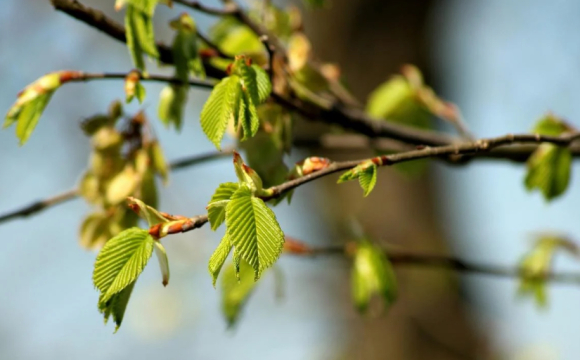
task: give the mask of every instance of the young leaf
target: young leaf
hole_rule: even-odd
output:
[[[252,278],[252,267],[243,260],[239,265],[239,271],[240,275],[238,278],[237,273],[236,266],[233,264],[228,265],[224,270],[221,281],[222,301],[222,310],[229,327],[233,326],[239,317],[243,306],[246,302],[255,286],[256,286],[256,282]]]
[[[167,127],[169,127],[171,123],[179,132],[181,130],[183,121],[183,115],[187,99],[188,88],[187,86],[171,84],[163,88],[160,95],[158,111],[158,115],[163,124]]]
[[[527,165],[528,171],[525,178],[525,185],[528,190],[532,190],[537,189],[542,192],[544,198],[548,201],[563,194],[568,186],[571,169],[572,156],[570,150],[550,143],[542,143],[534,152],[527,161]]]
[[[572,130],[569,125],[554,115],[552,114],[548,114],[537,122],[532,132],[544,135],[554,136],[558,136],[567,131]]]
[[[340,176],[337,183],[341,183],[352,180],[357,179],[364,192],[364,197],[368,196],[373,189],[376,183],[377,177],[377,165],[372,162],[372,160],[368,160],[358,165],[352,169],[347,171]]]
[[[145,204],[144,202],[136,198],[132,197],[128,197],[128,206],[140,217],[146,220],[150,228],[151,227],[160,223],[164,223],[170,221],[154,208]]]
[[[139,72],[134,70],[134,71],[129,72],[125,79],[125,83],[124,85],[126,97],[126,103],[129,103],[136,97],[141,105],[146,97],[146,90],[140,81],[141,76]]]
[[[115,330],[115,334],[120,327],[131,295],[135,284],[135,282],[133,282],[128,285],[121,291],[113,296],[107,301],[103,301],[99,300],[98,308],[100,312],[104,315],[105,325],[111,315],[116,325]]]
[[[171,21],[170,26],[177,31],[173,41],[172,50],[176,71],[176,77],[186,82],[190,71],[194,75],[201,78],[205,78],[205,70],[197,48],[197,33],[195,21],[187,13],[183,13],[175,20]]]
[[[395,276],[390,263],[384,253],[380,248],[365,241],[361,243],[357,244],[352,273],[352,292],[353,300],[356,306],[361,312],[365,312],[373,295],[379,295],[383,297],[384,302],[387,307],[391,305],[395,300],[397,289]]]
[[[35,128],[41,115],[53,94],[62,84],[78,76],[81,73],[69,71],[62,71],[48,74],[43,76],[25,88],[18,96],[16,101],[7,112],[3,128],[7,128],[16,122],[16,134],[21,146],[27,141]]]
[[[372,116],[390,121],[402,123],[420,128],[429,128],[431,123],[429,114],[425,107],[420,102],[416,96],[416,91],[407,79],[401,75],[397,75],[381,85],[370,94],[367,104],[367,113]]]
[[[255,64],[252,64],[251,67],[255,72],[258,91],[258,98],[259,104],[264,103],[269,97],[272,90],[272,84],[268,75],[261,67]]]
[[[98,255],[95,264],[93,275],[93,281],[96,288],[100,291],[101,295],[100,302],[105,303],[136,280],[152,255],[154,239],[149,234],[147,230],[136,228],[131,228],[122,232],[108,241]]]
[[[209,261],[208,265],[208,269],[212,277],[212,283],[215,289],[216,281],[223,265],[232,248],[232,245],[226,233],[220,242],[220,243],[212,255]]]
[[[547,306],[546,281],[546,275],[550,272],[553,260],[556,250],[563,250],[577,257],[580,251],[575,244],[564,238],[552,236],[541,236],[535,243],[534,247],[521,260],[519,264],[520,280],[518,291],[518,296],[530,296],[534,298],[538,307],[541,308]]]
[[[238,257],[246,261],[253,267],[255,274],[255,280],[259,279],[263,271],[274,264],[282,250],[284,242],[284,235],[276,219],[275,215],[262,200],[253,196],[251,190],[246,186],[241,186],[233,195],[226,207],[226,221],[228,237],[235,248],[234,259]]]
[[[241,95],[241,91],[240,80],[238,76],[233,75],[223,79],[215,86],[210,95],[202,110],[200,118],[202,128],[207,137],[212,141],[218,150],[222,148],[220,144],[228,124],[231,121],[236,117],[239,99]]]
[[[373,189],[376,183],[377,177],[377,166],[373,164],[373,165],[368,167],[360,173],[358,177],[359,183],[364,192],[364,197],[368,196]]]
[[[209,203],[207,208],[208,212],[208,217],[211,227],[214,231],[225,221],[226,211],[226,206],[233,194],[241,186],[238,184],[229,182],[220,184],[216,190]]]
[[[169,268],[168,258],[165,249],[162,244],[158,241],[154,241],[154,249],[159,262],[159,264],[162,276],[162,282],[163,286],[167,286],[169,282],[170,273]]]
[[[242,90],[239,106],[239,111],[238,120],[241,126],[242,132],[242,136],[241,141],[246,140],[256,135],[260,125],[260,121],[258,117],[257,110],[252,101],[248,93]]]
[[[234,150],[234,168],[240,184],[246,185],[252,192],[253,195],[260,194],[262,193],[263,187],[262,181],[259,175],[251,168],[244,163],[240,155]]]
[[[135,67],[144,72],[146,68],[144,58],[145,53],[146,54],[158,59],[159,55],[154,37],[154,32],[152,19],[156,1],[150,0],[146,0],[137,2],[131,1],[126,8],[125,20],[127,44]],[[136,3],[143,3],[143,6],[136,5]]]

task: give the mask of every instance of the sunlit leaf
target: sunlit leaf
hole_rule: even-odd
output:
[[[396,279],[390,263],[387,258],[382,249],[365,241],[357,244],[352,272],[352,292],[353,300],[357,308],[362,312],[366,311],[373,295],[377,295],[382,297],[387,308],[394,302],[397,291]]]
[[[226,221],[228,237],[235,248],[234,253],[234,260],[238,257],[248,262],[254,270],[256,279],[258,279],[264,270],[273,265],[278,258],[282,250],[284,241],[284,235],[273,213],[262,200],[253,196],[251,190],[246,186],[241,186],[233,195],[226,207]]]
[[[232,245],[226,233],[222,239],[214,252],[210,258],[208,265],[208,269],[212,277],[212,281],[214,288],[219,274],[224,263],[231,250]]]
[[[26,87],[23,91],[19,93],[16,101],[12,106],[7,113],[3,127],[6,128],[16,123],[16,135],[22,145],[27,141],[35,128],[46,106],[50,100],[55,90],[59,88],[62,84],[77,73],[63,71],[61,72],[56,72],[45,75]]]
[[[528,190],[532,190],[537,189],[542,193],[545,199],[549,201],[563,194],[567,188],[569,182],[571,170],[572,156],[569,149],[548,143],[542,143],[534,152],[527,161],[527,165],[528,171],[525,178],[525,185]]]
[[[115,294],[109,299],[107,301],[103,301],[99,300],[98,309],[104,315],[105,325],[111,315],[116,325],[115,332],[117,332],[120,327],[131,295],[135,284],[135,282],[132,282],[119,292]]]
[[[131,228],[122,232],[108,241],[98,255],[95,264],[93,275],[93,281],[96,288],[100,291],[101,295],[100,302],[103,303],[108,301],[111,297],[124,289],[136,280],[147,263],[153,251],[153,246],[154,240],[147,230],[136,228]]]
[[[233,75],[223,79],[215,86],[210,95],[202,110],[200,118],[202,128],[207,137],[212,141],[217,148],[221,148],[221,142],[227,126],[229,122],[234,120],[237,112],[238,103],[241,92],[240,80],[238,76]]]
[[[227,203],[230,199],[235,191],[239,188],[240,184],[234,183],[229,182],[227,183],[223,183],[219,185],[211,199],[207,207],[208,211],[208,217],[211,227],[214,231],[225,221],[226,211],[226,207]]]
[[[153,24],[152,19],[156,1],[150,0],[143,0],[143,6],[136,5],[136,2],[131,1],[126,10],[125,20],[127,44],[135,67],[143,71],[146,69],[144,56],[147,55],[156,58],[160,57],[155,42]]]
[[[168,127],[172,124],[177,130],[181,130],[183,122],[183,116],[187,100],[188,86],[176,85],[172,84],[163,88],[160,95],[158,111],[158,115],[163,124]]]
[[[579,249],[575,244],[565,238],[549,235],[538,237],[533,247],[519,262],[520,284],[518,290],[518,295],[523,297],[528,296],[532,297],[535,301],[538,308],[544,308],[547,304],[546,276],[551,272],[552,262],[557,250],[562,250],[577,257],[579,254]]]
[[[372,160],[368,160],[347,171],[340,176],[337,183],[341,183],[352,180],[358,179],[359,183],[363,190],[364,196],[368,196],[373,189],[376,183],[377,177],[377,166]]]

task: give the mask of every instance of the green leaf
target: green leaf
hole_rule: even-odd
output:
[[[154,241],[154,249],[159,262],[159,264],[162,276],[162,282],[163,286],[167,286],[169,282],[170,275],[169,264],[167,254],[165,249],[162,244],[158,241]]]
[[[263,200],[252,196],[251,190],[246,186],[241,186],[233,195],[226,207],[226,217],[227,233],[231,242],[235,248],[234,255],[234,260],[237,257],[246,261],[254,268],[255,276],[256,281],[265,269],[273,265],[278,258],[282,250],[284,242],[284,235],[277,221],[274,213],[266,205]]]
[[[16,123],[16,133],[17,137],[20,141],[20,145],[26,143],[36,126],[43,111],[50,100],[55,90],[59,88],[65,80],[60,79],[71,75],[67,72],[56,72],[45,75],[26,87],[18,96],[16,101],[12,106],[7,113],[3,127],[6,128]]]
[[[107,301],[103,301],[99,300],[98,308],[100,312],[104,315],[105,325],[111,315],[116,325],[115,332],[116,333],[120,327],[131,295],[135,284],[135,282],[133,282],[128,285],[121,291],[113,296]]]
[[[133,70],[129,72],[125,78],[124,88],[126,96],[126,103],[130,103],[135,97],[138,99],[139,103],[143,102],[146,96],[146,90],[141,83],[141,79],[142,75],[138,70]]]
[[[360,312],[365,312],[373,295],[377,295],[382,296],[386,307],[390,306],[395,301],[397,290],[396,279],[391,265],[382,249],[366,241],[357,244],[353,267],[351,280],[353,301]]]
[[[259,128],[260,124],[256,108],[253,102],[252,102],[248,93],[242,90],[242,95],[240,99],[238,120],[240,125],[242,129],[242,135],[241,142],[255,136]]]
[[[232,248],[232,245],[226,233],[220,242],[220,243],[212,255],[209,261],[208,265],[208,269],[212,277],[212,282],[215,289],[216,281],[223,265]]]
[[[158,111],[158,115],[163,124],[168,127],[172,124],[178,131],[181,130],[183,121],[183,115],[187,99],[188,87],[186,86],[172,84],[164,87],[160,94]]]
[[[358,179],[361,186],[364,192],[364,197],[368,196],[373,189],[376,183],[377,179],[377,167],[378,166],[374,165],[369,167],[359,174]]]
[[[238,272],[235,265],[231,264],[226,267],[222,275],[221,285],[222,297],[222,310],[229,326],[233,326],[239,317],[243,307],[257,283],[252,278],[252,267],[243,260],[239,265],[239,278],[237,275]]]
[[[519,263],[520,284],[518,290],[518,295],[522,297],[529,296],[534,299],[538,308],[544,308],[547,304],[546,275],[550,273],[554,256],[557,250],[562,250],[577,257],[579,254],[579,250],[576,244],[565,238],[551,235],[543,235],[537,239],[532,249],[526,254],[522,258]]]
[[[342,183],[348,181],[358,179],[360,185],[363,190],[365,197],[368,196],[373,189],[376,183],[377,179],[377,165],[372,162],[372,160],[368,160],[347,171],[340,176],[337,183]]]
[[[207,137],[212,141],[218,150],[222,148],[220,144],[228,124],[231,121],[236,117],[239,99],[241,92],[240,80],[238,76],[233,75],[223,79],[215,86],[210,95],[202,110],[200,118],[202,128]]]
[[[155,5],[155,1],[142,1],[143,6],[136,6],[133,0],[127,7],[125,17],[126,34],[127,44],[129,50],[135,67],[145,72],[146,67],[144,57],[145,53],[155,58],[160,57],[155,42],[152,18]]]
[[[390,121],[401,123],[420,128],[429,128],[431,123],[429,114],[424,107],[418,100],[415,94],[415,91],[407,79],[402,76],[397,75],[374,90],[369,97],[367,104],[367,113],[372,116]]]
[[[270,195],[267,192],[263,190],[263,184],[261,179],[258,173],[244,163],[240,155],[234,150],[234,164],[235,172],[240,184],[246,185],[251,191],[253,195],[260,196],[264,195],[266,196]]]
[[[258,91],[258,99],[260,104],[264,103],[269,97],[271,93],[272,89],[272,85],[269,77],[265,70],[255,64],[250,65],[254,69],[256,76],[256,80]]]
[[[205,78],[205,70],[197,48],[197,33],[195,21],[187,13],[183,13],[180,17],[170,22],[171,27],[177,31],[173,41],[172,50],[174,62],[176,70],[176,77],[186,82],[190,71],[194,76]]]
[[[214,231],[225,221],[226,211],[226,206],[228,202],[236,190],[238,190],[240,186],[239,184],[229,182],[220,184],[216,190],[209,203],[207,208],[208,212],[208,217],[211,227]]]
[[[571,130],[567,124],[553,114],[548,114],[539,120],[534,127],[533,132],[534,133],[551,136],[558,136],[567,131]]]
[[[528,171],[525,178],[525,185],[528,190],[538,189],[547,201],[563,194],[567,188],[570,177],[572,157],[570,150],[550,143],[542,143],[534,152],[527,161],[527,165]]]
[[[95,287],[101,292],[101,297],[100,302],[107,302],[114,295],[120,292],[136,280],[147,263],[153,251],[153,243],[156,241],[149,234],[147,230],[136,228],[131,228],[122,232],[108,241],[98,255],[95,264],[93,275],[93,280]]]

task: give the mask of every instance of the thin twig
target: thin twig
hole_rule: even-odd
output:
[[[77,188],[71,189],[51,197],[38,201],[32,203],[28,205],[22,207],[16,210],[12,211],[0,216],[0,223],[2,223],[14,219],[18,217],[26,217],[39,212],[47,208],[75,199],[78,195]]]
[[[297,99],[290,99],[272,92],[272,97],[280,104],[304,116],[309,120],[316,120],[340,126],[372,138],[385,137],[403,141],[413,144],[430,145],[430,146],[448,144],[459,140],[451,136],[433,131],[426,131],[407,126],[369,117],[362,110],[351,108],[346,108],[338,105],[330,109],[326,109]],[[63,12],[100,30],[118,41],[126,42],[124,26],[107,17],[100,11],[81,4],[75,0],[50,0],[56,9]],[[157,43],[161,63],[173,64],[173,57],[170,47]],[[222,71],[205,64],[208,77],[222,78],[227,75]],[[275,48],[279,51],[279,47],[274,43]],[[264,31],[258,34],[264,35]]]
[[[48,198],[40,200],[6,213],[0,216],[0,224],[7,221],[22,217],[26,217],[40,212],[56,205],[64,203],[68,201],[73,200],[79,196],[77,188],[74,188]],[[230,156],[234,148],[226,148],[221,152],[215,151],[183,158],[173,161],[169,164],[171,171],[180,170],[191,166],[218,159]]]
[[[221,16],[226,16],[235,15],[238,9],[230,8],[226,8],[220,9],[214,8],[204,5],[199,1],[177,0],[173,0],[173,2],[186,6],[193,9],[210,15]]]
[[[435,157],[450,156],[483,152],[488,152],[495,148],[509,144],[522,143],[551,143],[563,146],[567,146],[575,140],[580,139],[580,132],[576,132],[559,136],[548,136],[537,134],[527,134],[515,135],[511,134],[495,138],[481,139],[476,141],[463,143],[455,145],[450,145],[435,147],[426,147],[421,149],[380,156],[372,158],[359,160],[339,162],[333,162],[327,167],[321,170],[293,180],[288,181],[280,185],[271,188],[273,194],[263,200],[280,197],[283,193],[316,179],[340,171],[351,169],[365,161],[371,161],[378,166],[386,166],[404,162],[426,158]]]
[[[129,73],[88,73],[71,71],[71,78],[67,81],[74,82],[81,82],[94,80],[119,79],[125,79]],[[179,85],[184,84],[183,80],[173,77],[161,75],[149,75],[145,76],[139,73],[140,81],[146,81],[161,82],[175,84]],[[215,85],[214,81],[198,79],[189,79],[187,83],[191,86],[199,87],[208,89],[212,89]]]
[[[450,256],[429,254],[422,254],[385,250],[387,256],[390,262],[395,266],[419,266],[431,268],[441,268],[461,272],[493,276],[507,278],[521,278],[526,276],[517,268],[497,265],[476,263]],[[296,252],[290,251],[285,253],[298,256],[347,256],[350,250],[348,245],[344,246],[310,247],[306,246],[302,243],[300,250]],[[543,275],[543,279],[554,282],[572,284],[580,284],[580,273],[562,273],[554,272]]]

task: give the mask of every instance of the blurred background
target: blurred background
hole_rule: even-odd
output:
[[[302,259],[283,256],[278,267],[284,275],[283,296],[276,296],[274,276],[266,276],[251,297],[237,326],[229,330],[220,312],[219,291],[214,290],[206,268],[209,257],[222,235],[205,228],[165,240],[173,277],[167,289],[161,286],[157,266],[148,266],[135,289],[120,332],[112,336],[114,325],[103,326],[91,277],[95,254],[78,246],[78,227],[91,208],[80,199],[27,218],[0,224],[3,249],[0,253],[0,359],[122,359],[127,358],[274,359],[577,359],[580,353],[579,288],[560,285],[549,286],[549,308],[538,311],[532,302],[516,299],[517,281],[427,269],[397,268],[401,291],[398,301],[384,317],[359,316],[350,302],[350,262],[341,258]],[[580,111],[576,96],[580,90],[579,1],[505,0],[472,1],[450,0],[389,1],[385,0],[331,0],[332,8],[305,12],[305,30],[313,42],[315,55],[323,60],[338,63],[353,93],[361,100],[405,63],[417,64],[438,93],[459,105],[472,131],[479,137],[528,131],[539,117],[550,110],[576,124]],[[465,168],[433,163],[427,174],[413,180],[389,169],[382,169],[373,196],[363,199],[356,183],[337,186],[334,177],[298,189],[291,206],[279,205],[275,211],[285,233],[312,244],[341,244],[352,239],[346,224],[355,218],[373,239],[404,250],[455,255],[477,262],[514,266],[530,245],[533,233],[549,230],[580,238],[577,209],[580,193],[574,174],[568,193],[548,205],[537,193],[528,194],[523,187],[524,166],[497,162],[476,162]],[[122,81],[105,81],[66,85],[55,94],[30,141],[20,149],[12,129],[0,132],[0,214],[35,200],[66,190],[77,182],[87,163],[90,146],[78,125],[84,117],[104,111],[112,100],[124,97]],[[4,0],[0,15],[0,110],[8,110],[18,91],[44,73],[62,69],[90,71],[128,71],[132,66],[125,46],[63,14],[53,11],[48,0]],[[175,173],[160,194],[162,211],[187,215],[201,214],[218,183],[236,179],[229,160],[219,160]],[[208,92],[191,89],[183,133],[177,134],[152,121],[169,160],[214,149],[199,127],[199,112]],[[155,26],[160,39],[168,43],[172,36],[167,22],[182,10],[158,7]],[[159,84],[147,84],[148,97],[144,107],[150,119],[156,119]],[[113,12],[113,1],[83,1],[122,21],[122,14]],[[556,262],[556,270],[580,270],[572,260],[563,257]],[[335,158],[359,158],[362,154],[337,154],[311,149],[311,153]],[[215,18],[193,13],[201,29],[207,29]],[[308,155],[296,150],[288,164]],[[139,106],[132,103],[126,111],[137,111]],[[154,72],[171,74],[170,69],[158,69]]]

